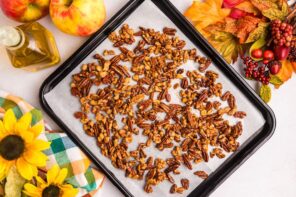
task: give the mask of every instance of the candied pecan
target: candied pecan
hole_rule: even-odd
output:
[[[182,87],[180,88],[187,89],[189,84],[188,83],[188,79],[184,77],[183,79],[182,77],[181,84],[180,86]]]
[[[177,30],[173,28],[165,27],[163,30],[164,33],[168,35],[175,36],[176,32],[177,32]]]
[[[182,155],[184,164],[189,170],[192,170],[192,164],[191,164],[187,154],[184,154]]]
[[[245,112],[241,111],[236,111],[238,112],[235,112],[233,116],[237,118],[241,118],[241,119],[245,117],[247,114]]]
[[[172,183],[172,184],[176,182],[175,181],[171,175],[167,173],[166,174],[168,181]]]
[[[197,171],[195,172],[194,173],[194,174],[203,179],[207,179],[208,178],[208,174],[206,172],[202,171]]]
[[[225,152],[235,152],[239,146],[238,138],[242,135],[243,125],[241,120],[234,124],[224,118],[224,114],[236,118],[243,118],[247,115],[241,111],[237,111],[236,100],[234,95],[227,91],[222,95],[223,85],[217,81],[219,74],[207,69],[211,63],[210,59],[198,55],[196,49],[184,49],[186,42],[176,36],[176,29],[164,28],[163,32],[148,28],[139,27],[140,31],[134,31],[125,23],[119,31],[110,34],[109,38],[113,45],[119,49],[119,53],[112,50],[104,50],[103,55],[97,54],[93,56],[95,62],[82,64],[80,72],[73,75],[70,86],[71,94],[79,99],[81,106],[80,111],[73,114],[80,121],[86,134],[95,138],[102,154],[110,159],[114,167],[125,171],[126,177],[137,180],[145,180],[144,189],[147,193],[153,192],[153,187],[166,180],[173,184],[170,190],[171,193],[182,193],[189,188],[189,179],[181,179],[181,187],[177,186],[173,177],[181,174],[179,168],[182,163],[187,169],[191,170],[195,164],[208,161],[215,156],[219,158],[225,158]],[[165,160],[158,155],[153,158],[151,152],[145,149],[152,146],[156,148],[158,152],[169,148],[171,156]],[[138,135],[145,136],[146,140],[138,144],[137,149],[131,149],[130,145]],[[184,71],[184,64],[190,60],[198,62],[197,69]],[[172,97],[175,93],[180,99],[180,104],[172,104]],[[194,173],[204,179],[209,176],[203,171],[198,171]],[[222,105],[225,100],[229,106]],[[135,43],[135,35],[139,41]],[[106,60],[107,55],[113,56]],[[181,91],[177,90],[181,85]],[[128,67],[122,63],[127,63]]]
[[[151,185],[147,184],[146,184],[144,188],[144,191],[148,193],[152,193],[153,191],[153,189]]]
[[[176,190],[176,192],[182,194],[186,189],[183,187],[178,187]]]
[[[175,184],[173,184],[170,189],[170,193],[176,193],[177,189],[177,185]]]
[[[75,118],[79,119],[86,118],[86,114],[82,112],[75,112],[74,115]]]
[[[184,178],[182,179],[181,180],[181,184],[183,188],[187,190],[189,187],[189,180]]]

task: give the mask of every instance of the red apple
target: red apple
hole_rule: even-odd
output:
[[[48,14],[49,4],[50,0],[0,0],[0,6],[4,14],[10,18],[17,21],[22,22],[28,22],[37,20],[47,15]]]
[[[97,31],[103,24],[105,20],[106,16],[104,1],[102,0],[51,0],[50,7],[50,13],[53,23],[62,31],[69,34],[80,36],[88,36]]]

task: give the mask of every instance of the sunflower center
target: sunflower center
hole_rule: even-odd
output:
[[[0,141],[0,154],[4,159],[9,160],[14,160],[20,157],[23,152],[24,152],[25,146],[24,140],[19,136],[17,135],[8,135]]]
[[[50,185],[44,189],[42,193],[42,197],[59,197],[60,193],[60,188],[54,185]]]

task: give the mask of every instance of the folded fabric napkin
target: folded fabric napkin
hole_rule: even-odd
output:
[[[91,166],[91,162],[85,155],[71,140],[65,133],[56,133],[50,130],[49,125],[45,124],[45,131],[38,138],[51,142],[50,148],[44,152],[48,157],[47,165],[44,169],[40,169],[40,173],[46,173],[53,165],[57,164],[61,168],[68,168],[68,175],[66,181],[71,184],[80,190],[78,196],[90,197],[95,195],[99,192],[104,181],[104,175],[99,171]],[[41,111],[33,107],[22,99],[18,97],[11,95],[4,91],[0,90],[0,118],[2,118],[5,111],[9,109],[12,109],[16,117],[19,118],[24,114],[28,112],[32,113],[32,124],[43,123],[44,125],[44,122]],[[0,187],[0,197],[1,195],[1,190],[3,193],[3,188]]]

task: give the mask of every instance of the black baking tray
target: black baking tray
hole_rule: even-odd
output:
[[[79,65],[82,60],[86,57],[107,38],[110,33],[123,23],[125,19],[145,1],[152,1],[193,43],[209,57],[211,57],[212,61],[216,64],[229,80],[238,87],[241,91],[260,112],[265,120],[265,125],[251,137],[216,170],[210,174],[210,176],[194,189],[189,195],[190,197],[197,196],[208,196],[228,177],[243,163],[263,144],[271,137],[275,129],[276,123],[274,114],[270,108],[264,103],[247,83],[219,54],[195,29],[174,6],[169,0],[131,0],[96,33],[90,38],[67,60],[52,74],[45,80],[41,87],[39,96],[42,107],[49,115],[69,136],[105,174],[118,189],[126,196],[133,196],[116,177],[113,173],[106,168],[91,152],[72,132],[58,117],[48,104],[44,96],[49,92],[76,67]]]

